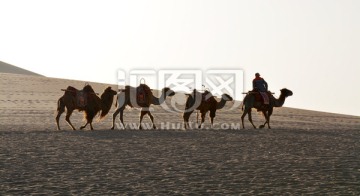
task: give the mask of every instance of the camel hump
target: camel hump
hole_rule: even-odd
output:
[[[150,87],[145,84],[140,84],[137,88],[137,93],[142,92],[146,94],[152,94],[152,92],[150,88]]]
[[[211,98],[215,99],[214,98],[214,97],[211,93],[210,91],[206,90],[205,90],[203,94],[202,92],[202,101],[209,102],[212,100]]]
[[[138,88],[142,88],[148,91],[151,91],[150,87],[148,85],[144,84],[140,84],[138,87]]]
[[[76,87],[68,86],[66,90],[69,91],[78,91],[78,89],[74,88]]]
[[[88,85],[84,86],[83,91],[86,92],[90,92],[95,93],[95,92],[91,86],[92,85],[86,84]]]
[[[76,102],[77,106],[82,108],[86,106],[87,104],[87,99],[88,99],[87,95],[88,95],[86,91],[84,90],[79,90],[69,85],[65,91],[65,95],[69,95],[74,97],[76,100]]]
[[[78,90],[78,89],[75,88],[71,86],[69,86],[65,89],[62,89],[60,90],[65,91],[65,95],[67,95],[76,96],[76,94]]]

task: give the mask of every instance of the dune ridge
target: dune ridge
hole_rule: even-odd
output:
[[[36,76],[43,76],[39,74],[28,70],[24,69],[21,68],[4,62],[0,61],[0,73],[4,73],[19,74],[29,75]]]

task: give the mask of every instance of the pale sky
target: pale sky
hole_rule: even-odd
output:
[[[0,60],[38,73],[50,77],[74,79],[107,83],[117,83],[117,69],[131,70],[142,69],[241,69],[245,72],[245,90],[251,90],[251,82],[255,72],[259,72],[269,84],[269,89],[279,95],[279,89],[285,87],[293,91],[294,95],[287,99],[284,106],[305,109],[356,115],[360,116],[360,76],[360,1],[356,0],[229,0],[182,0],[174,1],[168,0],[90,1],[62,0],[56,1],[48,0],[38,1],[0,0]]]

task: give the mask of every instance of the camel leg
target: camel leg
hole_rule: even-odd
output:
[[[185,117],[185,113],[183,117],[184,121],[184,128],[187,129],[189,128],[189,121],[188,123],[189,117],[187,113]]]
[[[256,130],[256,126],[253,124],[251,112],[251,107],[250,109],[245,107],[245,109],[241,117],[242,123],[242,127],[244,130],[244,119],[247,114],[248,114],[248,118],[250,122]]]
[[[115,113],[114,111],[112,118],[113,116],[112,121],[112,125],[111,130],[113,130],[115,126],[115,120],[116,116],[120,113],[120,109],[116,109]]]
[[[87,120],[86,124],[80,127],[80,130],[84,129],[89,123],[90,125],[90,129],[93,130],[94,130],[92,124],[92,119],[88,119],[90,120]]]
[[[121,111],[120,109],[120,121],[122,124],[125,130],[125,125],[123,121],[123,110],[124,112],[123,108]]]
[[[199,111],[196,112],[196,117],[197,121],[196,121],[198,125],[199,123],[198,119],[199,117]]]
[[[244,126],[244,117],[246,116],[247,112],[247,110],[243,111],[243,113],[241,117],[242,124],[242,128],[245,129]]]
[[[213,128],[213,125],[214,119],[216,115],[216,110],[210,110],[209,117],[210,115],[211,128]]]
[[[89,123],[90,125],[91,130],[94,130],[92,125],[92,121]]]
[[[80,127],[80,130],[84,129],[89,123],[90,122],[86,122],[83,126]]]
[[[184,119],[184,128],[186,129],[190,128],[189,122],[189,118],[188,117],[185,121]]]
[[[73,111],[74,110],[69,110],[68,108],[66,116],[66,120],[69,125],[69,127],[70,125],[72,129],[75,130],[76,130],[74,126],[72,124],[70,120],[70,117]]]
[[[61,114],[66,110],[63,108],[59,109],[58,109],[56,118],[54,119],[56,119],[57,129],[58,130],[60,130],[59,121]]]
[[[213,125],[214,117],[210,117],[211,124],[211,128],[213,128]]]
[[[80,127],[80,130],[84,129],[89,123],[90,125],[90,129],[93,130],[94,130],[92,124],[92,120],[88,120],[86,123],[85,125],[84,123],[84,125]]]
[[[201,121],[199,126],[197,127],[200,129],[205,120],[205,117],[206,113],[201,113]]]
[[[139,122],[139,126],[138,129],[142,129],[142,127],[141,123],[144,116],[147,112],[148,111],[141,110]]]
[[[265,119],[266,120],[264,124],[259,126],[260,129],[264,128],[267,123],[268,125],[268,115],[266,111],[262,111],[263,115],[264,115]]]
[[[58,101],[57,114],[56,118],[55,118],[57,126],[57,130],[60,130],[59,122],[60,116],[61,116],[64,111],[65,113],[65,106],[62,100],[62,99],[61,97]]]
[[[58,111],[57,114],[56,118],[57,130],[61,130],[59,125],[59,121],[61,114],[65,111]]]
[[[185,123],[185,129],[191,128],[190,127],[188,119]]]
[[[256,127],[253,122],[252,119],[251,108],[248,112],[248,118],[251,123],[256,130]]]
[[[149,110],[147,114],[149,115],[149,116],[151,120],[153,127],[153,129],[156,129],[156,127],[154,123],[154,118],[152,114],[151,114]]]
[[[184,127],[185,129],[190,128],[189,124],[189,120],[190,116],[193,111],[188,111],[190,112],[184,112],[183,116],[184,122]]]
[[[268,121],[267,119],[268,123],[268,128],[271,129],[270,124],[270,116],[272,115],[273,109],[272,107],[268,112]]]

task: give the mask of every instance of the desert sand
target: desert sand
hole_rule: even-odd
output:
[[[245,124],[246,129],[228,126],[240,122],[241,109],[229,110],[231,103],[224,109],[217,112],[216,125],[211,129],[207,118],[204,128],[185,130],[178,126],[182,121],[180,113],[166,111],[160,106],[153,107],[153,113],[158,130],[136,130],[129,126],[125,129],[110,130],[112,114],[115,108],[114,104],[108,116],[102,121],[93,123],[95,130],[72,131],[66,123],[64,113],[60,121],[61,131],[57,131],[54,118],[58,98],[64,95],[62,89],[70,85],[80,89],[86,82],[16,74],[0,73],[0,191],[0,195],[29,195],[34,194],[57,195],[101,195],[145,194],[150,195],[187,195],[191,194],[224,195],[254,194],[259,195],[309,194],[360,195],[360,117],[288,108],[276,108],[271,120],[272,129],[253,129],[246,118]],[[139,110],[127,109],[124,116],[125,123],[138,123]],[[70,119],[77,128],[84,123],[82,113],[75,111]],[[254,124],[259,125],[264,122],[263,116],[253,110]],[[109,85],[90,83],[99,94]],[[195,112],[190,119],[196,123]],[[145,117],[143,122],[150,123],[149,119]]]

